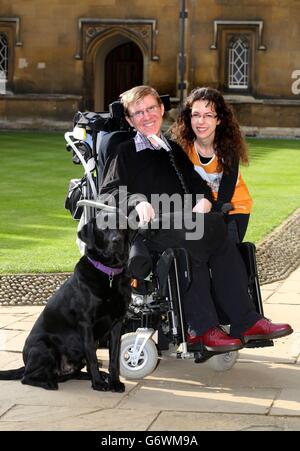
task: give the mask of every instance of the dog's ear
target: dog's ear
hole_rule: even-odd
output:
[[[78,235],[79,239],[86,243],[88,249],[90,249],[94,247],[95,243],[95,232],[94,234],[95,219],[93,218],[78,231]]]

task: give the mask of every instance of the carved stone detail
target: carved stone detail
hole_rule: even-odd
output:
[[[156,26],[156,20],[152,19],[137,20],[131,19],[126,20],[118,19],[95,19],[81,18],[78,22],[78,46],[75,58],[78,59],[82,59],[90,43],[96,38],[107,33],[114,31],[118,31],[128,36],[128,34],[134,36],[144,49],[149,52],[152,60],[158,60],[159,58],[156,54],[156,36],[158,32]]]

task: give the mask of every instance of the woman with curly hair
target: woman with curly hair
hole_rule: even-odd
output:
[[[170,129],[171,138],[181,145],[193,163],[195,169],[208,184],[212,190],[215,202],[214,210],[221,210],[223,203],[231,203],[232,208],[228,216],[228,228],[230,237],[237,241],[243,241],[247,228],[252,204],[252,200],[246,185],[239,171],[239,163],[248,164],[248,153],[247,146],[242,136],[239,125],[230,107],[218,90],[209,87],[195,88],[187,98],[176,122]]]

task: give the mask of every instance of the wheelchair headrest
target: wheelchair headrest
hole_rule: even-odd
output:
[[[109,112],[95,112],[87,111],[83,112],[79,111],[74,114],[73,124],[86,129],[89,129],[94,132],[101,132],[99,131],[110,132],[121,130],[129,131],[133,129],[132,128],[125,118],[124,109],[121,101],[118,100],[113,102],[109,106]],[[171,108],[169,95],[161,95],[160,97],[164,106],[166,112]]]
[[[164,106],[165,111],[169,111],[171,109],[170,96],[171,95],[161,95],[160,97]]]
[[[130,139],[134,137],[136,133],[135,131],[114,131],[114,132],[103,135],[102,139],[101,140],[101,153],[105,155],[105,156],[110,155],[112,154],[119,144]]]
[[[103,173],[104,167],[107,162],[108,165],[110,161],[117,155],[118,151],[118,145],[123,142],[128,140],[134,137],[136,133],[135,131],[115,131],[115,132],[104,134],[101,140],[100,146],[97,150],[98,156],[98,170],[99,180],[101,180]]]

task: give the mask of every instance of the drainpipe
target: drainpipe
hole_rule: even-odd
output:
[[[185,30],[186,22],[188,15],[186,8],[186,0],[180,0],[179,26],[180,45],[179,54],[179,81],[178,86],[180,102],[180,105],[182,105],[184,98],[184,94],[186,89],[185,72],[186,68],[185,55]]]

